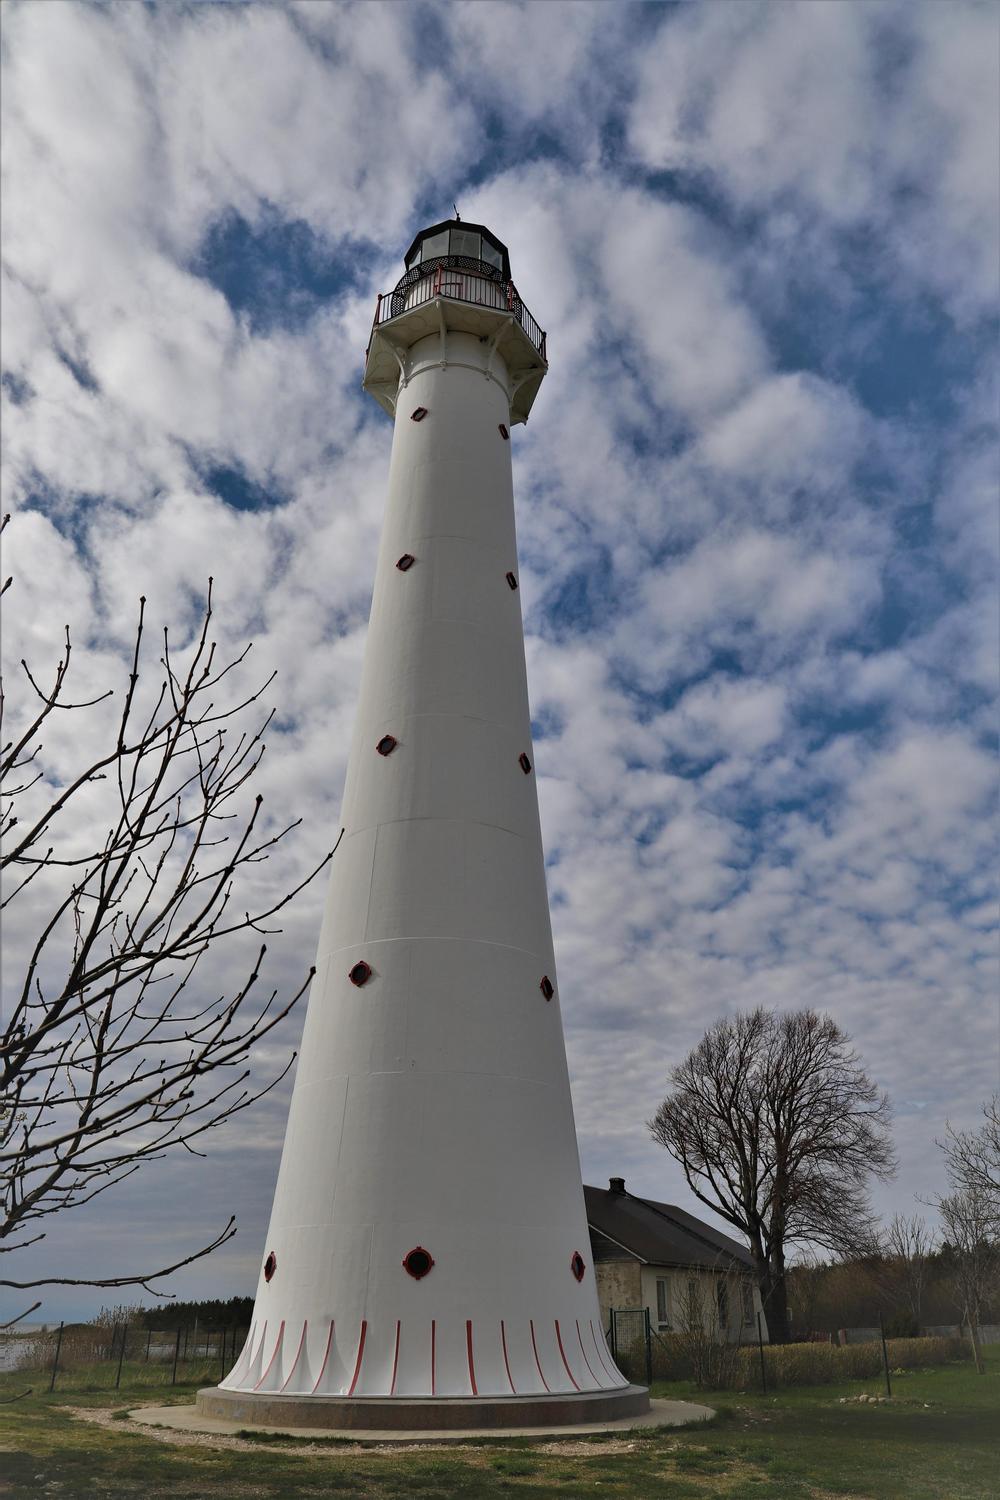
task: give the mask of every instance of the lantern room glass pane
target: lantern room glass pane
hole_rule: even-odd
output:
[[[451,253],[476,259],[480,259],[481,237],[478,233],[459,228],[452,228],[451,233]]]
[[[502,270],[503,263],[501,253],[483,236],[480,258],[484,261],[498,269]]]
[[[423,240],[421,254],[421,259],[425,262],[436,257],[448,255],[448,231],[444,230]]]

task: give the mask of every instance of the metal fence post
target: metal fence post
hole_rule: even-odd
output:
[[[651,1321],[649,1309],[647,1305],[644,1309],[645,1316],[644,1321],[646,1368],[646,1376],[647,1386],[652,1385],[652,1372]]]
[[[61,1322],[58,1329],[56,1345],[51,1374],[49,1389],[50,1393],[54,1388],[63,1333],[64,1323]]]
[[[178,1360],[180,1351],[181,1329],[177,1329],[171,1381],[172,1385],[176,1384],[177,1370]]]
[[[616,1317],[615,1308],[610,1309],[610,1339],[612,1356],[616,1364],[618,1360]]]
[[[119,1389],[120,1385],[121,1375],[127,1339],[128,1327],[127,1323],[122,1325],[122,1336],[116,1375],[115,1386],[115,1390]]]
[[[151,1327],[147,1329],[147,1341],[145,1353],[145,1361],[149,1362],[152,1330]]]
[[[762,1334],[762,1312],[758,1310],[756,1314],[761,1378],[761,1384],[762,1392],[766,1393],[767,1389],[766,1372],[766,1367]]]

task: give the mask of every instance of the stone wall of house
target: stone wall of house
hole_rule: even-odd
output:
[[[640,1262],[634,1259],[623,1260],[600,1260],[595,1266],[598,1296],[603,1327],[607,1329],[610,1323],[610,1309],[639,1308],[643,1305]]]

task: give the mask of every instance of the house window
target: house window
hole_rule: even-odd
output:
[[[744,1325],[752,1326],[755,1320],[754,1309],[753,1287],[750,1281],[744,1280],[741,1287],[743,1318]]]
[[[717,1306],[719,1327],[722,1331],[728,1328],[729,1320],[729,1292],[725,1281],[719,1280],[716,1287]]]
[[[656,1282],[657,1321],[660,1328],[669,1327],[668,1281],[664,1278],[658,1278]]]

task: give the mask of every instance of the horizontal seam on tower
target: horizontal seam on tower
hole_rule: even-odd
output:
[[[323,958],[331,957],[362,945],[371,946],[390,943],[431,941],[436,942],[474,943],[484,946],[498,947],[507,951],[521,953],[533,958],[541,958],[545,956],[538,950],[525,949],[517,945],[502,943],[496,940],[483,938],[464,938],[423,934],[412,936],[389,938],[362,939],[358,942],[345,944],[324,951]]]
[[[370,829],[393,826],[406,822],[435,822],[459,824],[490,828],[507,833],[516,838],[521,839],[534,836],[519,833],[503,825],[487,822],[482,819],[425,815],[381,820],[377,822],[361,825],[345,837],[350,838]]]

